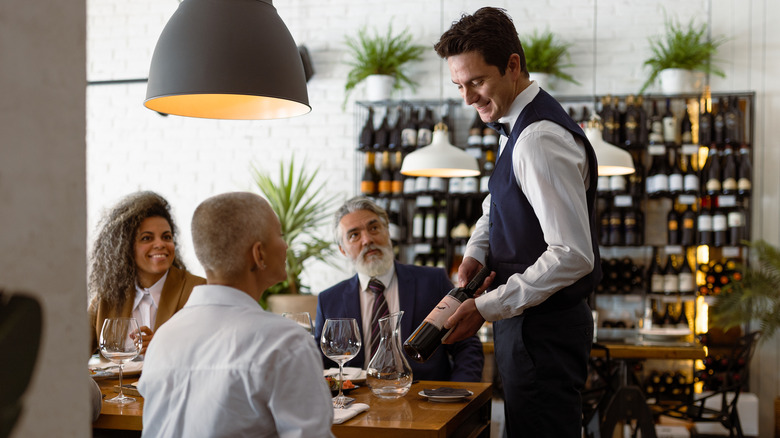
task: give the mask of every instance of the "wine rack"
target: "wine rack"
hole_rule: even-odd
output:
[[[413,100],[405,101],[357,102],[355,109],[355,125],[358,129],[358,144],[354,171],[361,176],[355,192],[372,198],[387,211],[390,219],[390,232],[397,258],[402,262],[441,267],[454,279],[466,243],[481,212],[481,204],[487,193],[487,181],[497,154],[498,136],[481,123],[473,124],[474,112],[471,108],[463,107],[460,100]],[[447,126],[450,143],[461,147],[478,160],[482,174],[476,177],[464,178],[445,178],[407,177],[400,174],[400,167],[407,154],[430,143],[435,124],[441,122]],[[465,129],[470,120],[475,127]]]

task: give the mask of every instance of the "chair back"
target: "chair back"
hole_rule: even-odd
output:
[[[22,404],[21,399],[27,388],[33,373],[38,354],[42,330],[42,309],[37,299],[23,294],[8,294],[0,290],[0,349],[3,358],[0,362],[0,426],[0,438],[5,438],[10,435],[22,411]]]

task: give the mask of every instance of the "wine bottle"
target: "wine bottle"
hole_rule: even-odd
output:
[[[610,246],[610,215],[611,213],[609,208],[605,208],[601,213],[600,217],[599,240],[599,244],[602,246]]]
[[[641,113],[636,103],[635,95],[629,95],[626,99],[626,109],[623,126],[624,145],[626,149],[642,148],[641,131]]]
[[[700,181],[697,172],[694,170],[692,162],[693,156],[689,156],[681,153],[681,166],[683,169],[683,193],[691,195],[695,195],[698,194],[700,186]]]
[[[413,108],[409,108],[409,116],[408,116],[402,130],[402,141],[401,146],[404,153],[409,152],[415,149],[417,144],[418,128],[418,121],[417,112]]]
[[[716,145],[720,146],[725,143],[725,114],[727,107],[728,102],[727,98],[720,98],[718,103],[717,110],[713,116],[713,140]]]
[[[485,265],[465,287],[455,287],[441,300],[403,344],[404,350],[409,357],[418,362],[425,362],[431,357],[449,331],[444,329],[444,324],[464,301],[473,297],[490,273],[490,269]]]
[[[670,167],[668,179],[668,191],[671,196],[676,196],[682,193],[684,189],[684,177],[679,158],[681,154],[679,150],[673,147],[669,147]]]
[[[412,240],[417,243],[423,242],[424,240],[425,216],[425,212],[423,208],[418,207],[415,211],[412,221]]]
[[[373,148],[374,140],[374,112],[373,107],[368,107],[368,115],[364,124],[361,130],[359,138],[359,145],[358,149],[361,151],[366,152]]]
[[[398,106],[395,111],[396,115],[395,121],[393,125],[389,128],[388,145],[388,149],[393,153],[401,150],[403,141],[402,138],[402,132],[405,122],[403,118],[403,112],[401,106]],[[400,164],[400,161],[396,162]]]
[[[394,196],[401,196],[405,191],[405,184],[406,176],[401,173],[402,157],[402,153],[399,149],[395,153],[394,162],[394,166],[392,180],[391,191]]]
[[[649,279],[648,283],[649,285],[650,293],[657,294],[662,294],[664,291],[664,274],[660,262],[660,257],[656,248],[655,254],[652,260],[652,264],[648,272]]]
[[[729,106],[725,113],[724,118],[725,127],[724,128],[724,142],[728,144],[737,145],[742,141],[742,113],[739,107],[739,99],[735,96],[729,100]]]
[[[624,234],[624,244],[628,246],[637,246],[641,244],[641,241],[639,227],[639,219],[636,208],[631,208],[626,210],[623,218]]]
[[[663,293],[667,295],[674,294],[678,293],[679,281],[679,271],[675,266],[673,261],[672,254],[669,254],[667,260],[663,273],[664,283],[663,289]]]
[[[483,142],[483,131],[486,127],[484,123],[480,118],[479,113],[475,113],[474,118],[468,132],[467,144],[467,148],[482,148]]]
[[[737,169],[736,158],[731,144],[726,144],[723,150],[723,156],[722,160],[723,166],[722,171],[721,190],[724,195],[731,195],[737,193]]]
[[[365,153],[366,156],[366,160],[360,186],[361,194],[368,196],[373,196],[377,194],[379,176],[375,166],[375,156],[374,152],[369,151]]]
[[[650,143],[648,147],[648,152],[651,158],[651,165],[646,178],[646,191],[648,196],[654,198],[665,196],[668,192],[669,185],[669,181],[668,177],[669,173],[666,150],[661,137],[656,132],[650,133]]]
[[[390,130],[388,119],[389,110],[386,110],[379,127],[374,133],[374,139],[373,150],[376,152],[383,152],[387,150],[389,142]]]
[[[727,219],[728,233],[729,235],[728,240],[730,245],[737,246],[742,244],[742,240],[746,238],[746,222],[744,212],[739,208],[735,208],[728,212]]]
[[[401,222],[402,215],[401,214],[401,204],[402,200],[399,198],[393,198],[390,202],[388,212],[388,229],[390,238],[395,250],[402,242],[402,230],[403,230]]]
[[[424,241],[432,244],[435,243],[436,229],[436,206],[426,209],[424,217],[424,228],[423,235]]]
[[[671,110],[671,99],[666,98],[666,108],[664,113],[662,117],[663,133],[663,140],[667,146],[676,144],[677,122],[676,118]]]
[[[722,208],[717,208],[713,210],[712,217],[712,222],[713,244],[716,247],[722,247],[728,244],[727,240],[728,236],[727,216],[725,212]]]
[[[620,116],[618,106],[619,99],[616,97],[612,97],[606,96],[606,101],[607,105],[603,109],[601,117],[603,122],[603,138],[607,143],[614,144],[619,144],[620,142],[619,136],[620,128]]]
[[[439,244],[442,244],[446,243],[449,229],[448,226],[448,217],[447,204],[446,200],[441,200],[437,213],[436,220],[436,239]]]
[[[702,179],[705,184],[705,188],[704,192],[710,196],[714,196],[719,195],[722,189],[721,180],[721,163],[718,149],[715,144],[711,144],[709,151],[708,158],[705,165],[705,173]]]
[[[389,151],[385,149],[382,153],[381,168],[378,184],[378,194],[381,196],[388,196],[392,193],[393,175],[391,167]]]
[[[479,188],[480,193],[484,193],[485,194],[489,192],[489,180],[495,167],[495,154],[493,150],[486,150],[485,155],[482,172],[481,174]]]
[[[680,216],[673,206],[669,212],[667,216],[667,245],[676,245],[680,244],[681,239],[680,232]]]
[[[424,117],[420,122],[418,126],[417,135],[417,148],[423,147],[431,143],[434,126],[433,114],[431,108],[424,108]]]
[[[711,111],[711,98],[708,84],[705,88],[704,96],[702,102],[702,110],[699,115],[698,140],[700,146],[709,146],[714,140],[712,133],[714,121]]]
[[[710,210],[710,198],[702,198],[701,207],[698,218],[697,223],[698,241],[699,245],[712,245],[712,214]]]
[[[739,163],[737,187],[737,192],[740,197],[746,197],[750,196],[752,188],[752,166],[750,158],[750,150],[747,144],[743,143],[740,147],[739,152]]]
[[[684,256],[681,265],[678,278],[679,284],[678,289],[681,294],[692,294],[696,291],[695,277],[688,258],[685,248],[683,248],[683,252]]]
[[[683,113],[683,115],[680,121],[680,140],[683,145],[693,143],[692,122],[689,115],[687,108]]]
[[[610,210],[609,221],[609,245],[614,246],[620,246],[624,244],[623,239],[623,216],[622,212],[620,208],[613,208]]]
[[[691,205],[688,205],[681,216],[681,223],[680,244],[686,247],[696,245],[696,214]]]
[[[629,195],[636,199],[640,199],[644,196],[645,186],[645,178],[644,174],[645,170],[644,164],[642,158],[644,151],[635,150],[632,155],[635,171],[628,176],[628,191]]]
[[[482,142],[482,146],[484,151],[491,150],[497,151],[498,146],[499,142],[499,136],[497,132],[493,129],[489,127],[485,126],[483,129]]]

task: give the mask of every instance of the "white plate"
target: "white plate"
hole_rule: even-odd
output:
[[[97,364],[90,364],[89,367],[91,377],[96,378],[117,378],[119,375],[119,370],[118,365],[106,362],[104,362]],[[131,361],[123,365],[123,376],[132,376],[141,374],[143,366],[143,361]]]
[[[468,395],[462,396],[430,396],[425,394],[424,391],[419,391],[418,395],[425,397],[432,402],[452,402],[459,401],[465,398],[473,395],[473,392],[469,391]]]
[[[366,371],[356,367],[344,367],[344,380],[349,380],[354,383],[358,383],[366,381]],[[323,376],[326,377],[331,376],[337,379],[339,374],[339,368],[331,368],[329,369],[323,370]]]

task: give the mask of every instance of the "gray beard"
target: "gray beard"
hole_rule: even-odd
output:
[[[394,259],[393,251],[391,245],[383,246],[375,245],[364,249],[363,249],[358,257],[352,260],[355,270],[359,273],[371,277],[375,277],[386,273],[391,269]],[[368,261],[364,257],[364,253],[374,249],[379,249],[382,254],[378,257],[374,257]]]

